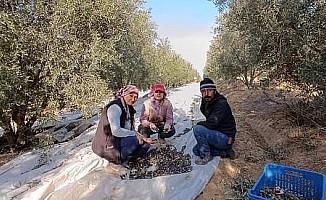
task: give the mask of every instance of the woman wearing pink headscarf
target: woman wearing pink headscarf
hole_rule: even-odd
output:
[[[153,134],[158,133],[158,137],[161,142],[164,142],[164,139],[173,136],[175,133],[175,129],[173,125],[173,108],[171,103],[166,97],[166,91],[165,84],[157,83],[152,85],[150,96],[150,98],[144,102],[143,106],[142,106],[140,119],[141,125],[139,128],[140,133],[147,137]]]
[[[95,136],[92,142],[92,149],[94,153],[107,160],[116,164],[120,164],[125,161],[134,156],[142,156],[146,154],[150,146],[151,140],[141,137],[141,135],[136,132],[134,126],[134,115],[136,111],[133,106],[137,100],[139,91],[135,85],[127,85],[119,90],[116,96],[116,99],[112,101],[107,105],[103,109],[97,129]]]

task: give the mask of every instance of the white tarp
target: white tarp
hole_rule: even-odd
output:
[[[184,152],[192,155],[192,162],[193,170],[187,173],[158,177],[151,179],[121,180],[120,175],[124,170],[119,170],[119,166],[114,165],[109,163],[105,160],[100,158],[91,151],[91,140],[95,133],[96,125],[76,138],[68,142],[55,146],[47,158],[46,164],[40,164],[40,153],[33,152],[25,154],[6,164],[0,167],[0,199],[49,199],[53,200],[78,199],[140,199],[144,200],[149,199],[183,199],[194,199],[203,189],[206,186],[218,164],[218,158],[215,158],[205,166],[199,166],[194,163],[194,157],[191,150],[195,144],[195,141],[192,130],[178,137],[173,137],[167,140],[167,144],[173,144],[179,151],[182,146],[186,145]],[[168,96],[174,107],[174,118],[175,118],[177,134],[183,133],[186,128],[191,128],[193,116],[199,116],[198,109],[194,109],[191,114],[190,107],[195,106],[193,100],[198,97],[198,84],[191,84],[170,92]],[[140,100],[136,107],[138,111],[143,100]]]

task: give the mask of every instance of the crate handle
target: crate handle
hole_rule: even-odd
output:
[[[285,173],[289,175],[300,177],[303,177],[303,173],[297,172],[295,171],[285,170]]]

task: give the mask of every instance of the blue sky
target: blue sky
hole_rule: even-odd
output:
[[[218,11],[214,4],[207,0],[147,0],[145,6],[145,7],[150,9],[153,22],[157,25],[157,30],[161,38],[167,37],[171,43],[172,48],[185,59],[194,65],[194,67],[201,75],[206,61],[206,53],[209,47],[210,42],[213,37],[213,28],[215,23],[215,19]]]

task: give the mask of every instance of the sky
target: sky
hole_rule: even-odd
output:
[[[171,44],[172,49],[193,65],[196,70],[202,75],[202,71],[205,65],[206,59],[206,53],[209,47],[210,42],[213,37],[213,28],[218,10],[213,3],[207,0],[147,0],[145,7],[150,9],[153,22],[157,25],[157,30],[160,37],[165,38],[167,37]]]

